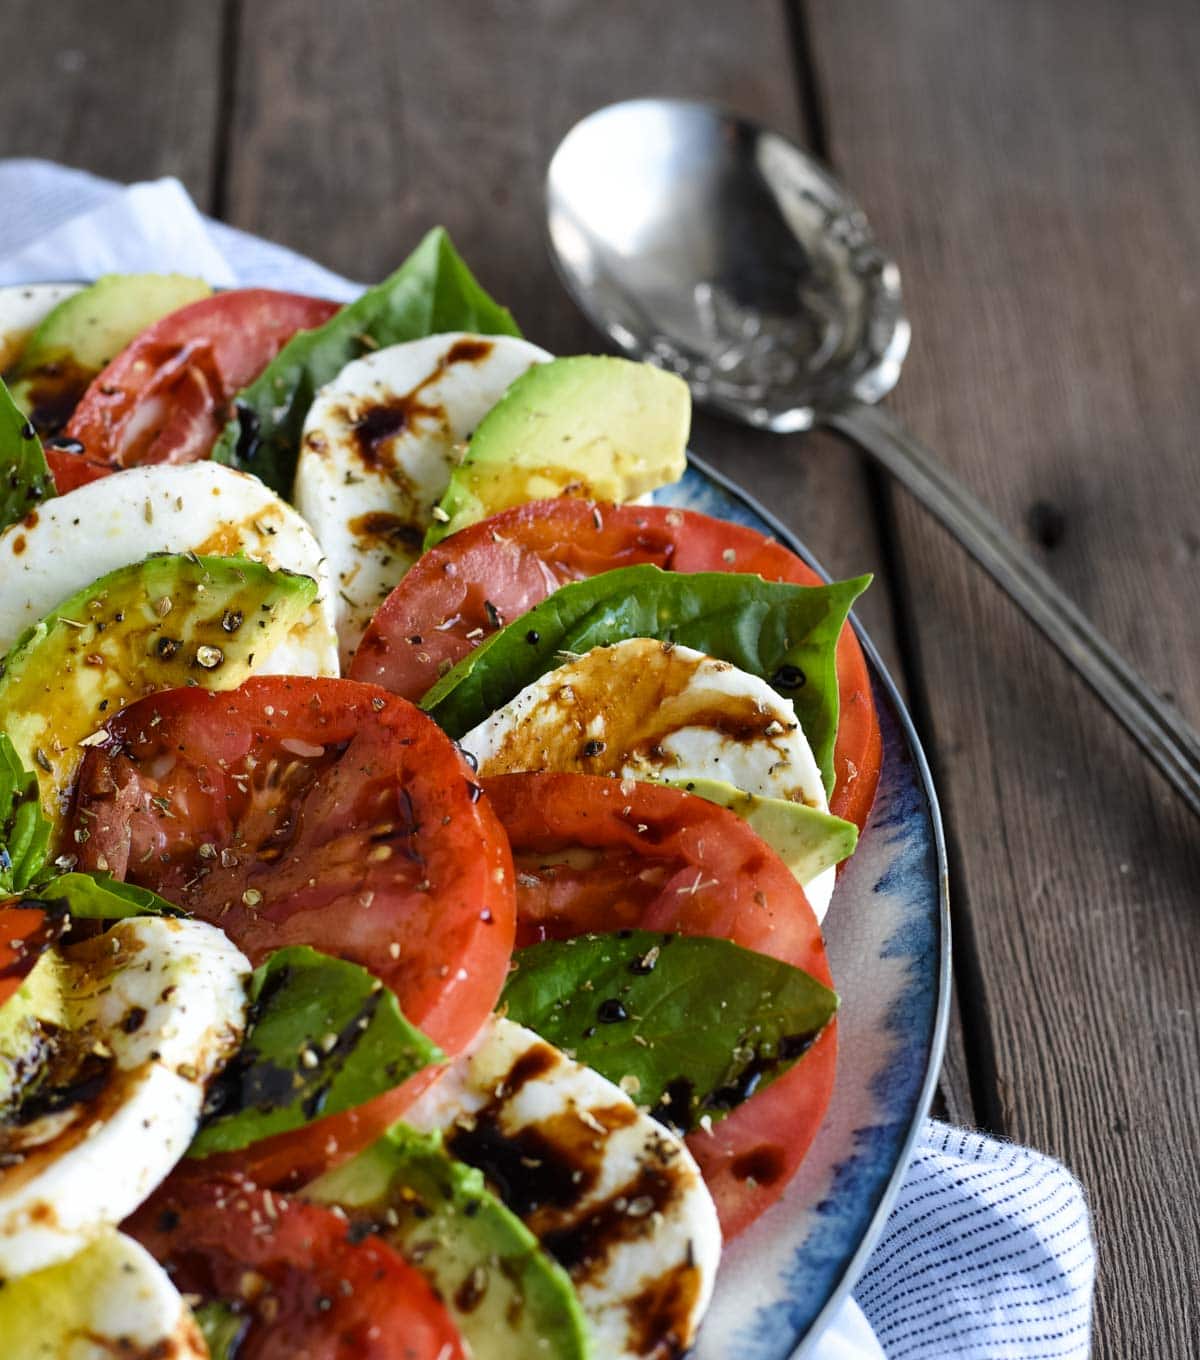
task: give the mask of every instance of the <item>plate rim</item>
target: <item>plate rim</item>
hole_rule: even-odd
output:
[[[851,1295],[884,1229],[898,1195],[936,1091],[947,1040],[952,992],[952,951],[948,859],[940,806],[927,757],[907,708],[890,673],[866,631],[852,611],[850,621],[867,657],[873,677],[888,698],[908,747],[929,812],[938,881],[938,954],[936,974],[938,994],[925,1070],[913,1114],[890,1175],[877,1200],[865,1230],[838,1281],[804,1333],[795,1339],[789,1360],[797,1360],[809,1353],[847,1297]],[[772,512],[729,476],[689,450],[687,463],[762,520],[785,547],[797,554],[826,581],[834,579],[801,540]]]

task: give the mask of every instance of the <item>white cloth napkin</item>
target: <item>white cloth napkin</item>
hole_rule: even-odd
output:
[[[888,1223],[855,1291],[804,1355],[811,1360],[1084,1360],[1089,1353],[1094,1254],[1082,1188],[1063,1167],[1040,1153],[928,1120]],[[181,272],[204,277],[212,284],[272,286],[347,301],[362,287],[286,249],[203,217],[174,178],[123,187],[79,171],[30,159],[0,161],[0,284],[94,278],[108,272]]]

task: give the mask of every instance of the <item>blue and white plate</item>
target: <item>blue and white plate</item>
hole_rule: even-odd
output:
[[[695,1360],[778,1360],[806,1354],[843,1298],[851,1291],[885,1222],[931,1100],[944,1046],[950,995],[950,942],[945,850],[937,801],[920,744],[891,679],[862,631],[883,732],[884,760],[879,790],[868,827],[838,885],[824,925],[831,968],[840,997],[838,1074],[827,1118],[800,1170],[779,1202],[726,1249]],[[764,509],[716,471],[694,458],[684,479],[654,499],[746,525],[775,537],[817,567],[802,545]]]
[[[930,1102],[942,1054],[949,1002],[949,925],[944,844],[936,800],[920,745],[890,678],[864,636],[883,730],[884,766],[871,822],[838,886],[824,926],[831,966],[840,998],[838,1075],[827,1119],[808,1156],[782,1199],[727,1250],[694,1360],[780,1360],[805,1354],[842,1298],[851,1290],[887,1217]],[[728,480],[695,458],[682,482],[655,498],[765,531],[817,566],[789,532]],[[12,346],[78,284],[0,288],[0,368],[6,365]]]

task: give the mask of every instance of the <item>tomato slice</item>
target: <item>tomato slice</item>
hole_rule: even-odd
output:
[[[150,888],[197,916],[220,926],[255,964],[278,946],[303,943],[362,964],[394,991],[406,1016],[451,1054],[464,1046],[496,1002],[507,968],[515,926],[512,869],[507,842],[458,749],[420,709],[375,687],[338,679],[259,677],[225,693],[186,688],[152,695],[127,707],[107,724],[108,741],[86,750],[66,838],[78,848],[80,864]]]
[[[50,910],[38,904],[25,903],[21,898],[12,898],[0,903],[0,1005],[17,992],[39,958],[64,932],[68,923],[68,917],[64,909]]]
[[[242,1177],[176,1184],[169,1182],[124,1225],[169,1271],[178,1288],[201,1299],[226,1303],[245,1319],[245,1330],[236,1347],[237,1360],[456,1360],[465,1354],[457,1328],[427,1280],[379,1236],[358,1237],[345,1219],[326,1207],[297,1201],[261,1189]]]
[[[647,563],[678,572],[733,571],[804,585],[821,585],[821,578],[791,551],[754,530],[691,511],[659,506],[602,506],[570,497],[517,506],[453,535],[422,556],[378,610],[359,647],[349,672],[356,679],[378,684],[415,702],[448,669],[499,627],[522,615],[564,583],[623,566]],[[865,658],[851,626],[845,626],[836,649],[841,712],[834,754],[835,788],[829,804],[833,812],[864,827],[874,799],[882,760],[882,741]]]
[[[735,815],[704,800],[665,786],[568,773],[495,775],[482,782],[511,843],[517,875],[517,944],[629,928],[718,936],[805,969],[825,985],[833,986],[819,926],[799,885],[778,857]],[[820,1124],[832,1091],[836,1061],[836,1032],[832,1024],[790,1071],[712,1126],[687,1138],[715,1201],[726,1240],[740,1232],[777,1199],[803,1159]]]
[[[219,294],[176,310],[143,332],[91,382],[67,424],[62,438],[47,445],[46,455],[60,494],[122,468],[151,463],[196,461],[208,457],[230,413],[229,404],[236,393],[256,378],[295,332],[319,326],[338,310],[337,303],[264,289],[245,289]]]

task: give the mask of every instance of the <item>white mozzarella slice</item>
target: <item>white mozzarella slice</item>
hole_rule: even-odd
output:
[[[64,951],[68,1021],[47,1075],[18,1115],[0,1126],[0,1278],[20,1276],[71,1256],[103,1227],[118,1223],[148,1196],[184,1153],[197,1127],[207,1084],[239,1044],[244,1029],[249,963],[218,929],[200,922],[146,917],[122,921],[101,936]],[[65,1088],[56,1099],[46,1099],[45,1086]]]
[[[460,743],[477,761],[480,775],[527,770],[573,771],[654,780],[715,779],[755,795],[797,802],[825,811],[829,810],[819,768],[791,704],[762,679],[695,650],[650,639],[631,639],[595,649],[539,678],[465,736]],[[824,917],[837,873],[830,867],[803,886],[818,919]]]
[[[208,1351],[185,1302],[164,1271],[141,1245],[123,1234],[108,1231],[70,1259],[17,1280],[0,1283],[0,1335],[4,1340],[4,1360],[111,1360],[115,1357],[159,1357],[163,1360],[207,1360]]]
[[[22,631],[97,578],[156,552],[226,555],[242,553],[273,568],[285,568],[318,580],[321,607],[308,612],[286,641],[254,669],[262,674],[338,675],[329,581],[319,545],[298,513],[256,478],[209,461],[181,465],[154,465],[121,471],[48,501],[0,535],[0,654],[5,653]]]
[[[316,397],[305,422],[293,499],[327,554],[332,573],[343,663],[348,661],[373,613],[420,553],[423,538],[469,436],[511,383],[531,366],[553,357],[538,347],[514,337],[447,333],[389,347],[347,365]]]
[[[441,1130],[452,1153],[472,1162],[472,1147],[488,1150],[474,1161],[486,1174],[498,1159],[509,1169],[509,1183],[494,1186],[531,1230],[558,1255],[574,1282],[593,1337],[596,1355],[613,1360],[665,1353],[664,1333],[673,1331],[674,1355],[690,1348],[708,1303],[720,1258],[721,1238],[716,1209],[686,1144],[637,1107],[621,1089],[519,1025],[493,1017],[472,1044],[406,1114],[405,1121],[424,1131]],[[655,1336],[637,1324],[652,1308],[664,1322]],[[512,1168],[520,1166],[521,1185],[514,1194]]]

